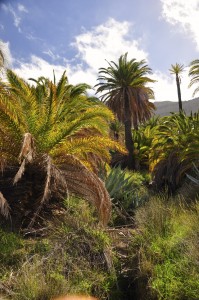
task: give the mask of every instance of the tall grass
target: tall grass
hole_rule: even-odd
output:
[[[10,274],[11,278],[9,282],[5,279],[4,284],[8,287],[13,300],[49,300],[55,297],[67,294],[84,294],[93,295],[101,299],[107,299],[110,290],[116,279],[115,274],[108,265],[112,260],[111,251],[109,248],[110,240],[108,236],[98,224],[97,215],[95,219],[92,209],[87,202],[76,198],[71,197],[65,203],[66,209],[57,211],[53,219],[47,224],[46,236],[38,238],[24,240],[23,253],[17,268],[10,269]],[[107,257],[106,249],[109,249],[110,257]],[[4,294],[10,296],[4,288]],[[16,242],[12,249],[17,248]],[[9,258],[13,254],[9,251]]]
[[[199,246],[198,242],[199,238],[199,202],[188,208],[180,198],[175,202],[160,196],[152,199],[143,207],[138,210],[135,217],[138,233],[133,239],[132,248],[133,252],[137,251],[137,257],[139,266],[137,274],[140,281],[147,280],[146,294],[143,299],[160,299],[164,300],[177,299],[198,299],[199,291]]]

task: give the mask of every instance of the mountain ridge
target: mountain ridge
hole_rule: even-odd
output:
[[[178,102],[168,101],[154,101],[154,105],[156,106],[155,115],[166,116],[170,115],[172,111],[173,112],[178,112],[179,110]],[[183,109],[187,114],[194,113],[199,111],[199,97],[190,100],[184,101],[182,101],[182,105]]]

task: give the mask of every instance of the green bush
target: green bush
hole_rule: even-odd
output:
[[[147,278],[149,291],[147,299],[162,299],[166,300],[175,299],[198,299],[199,291],[199,247],[198,243],[199,231],[198,223],[199,219],[199,202],[191,207],[187,207],[181,201],[174,203],[163,197],[155,197],[149,201],[146,205],[138,210],[135,216],[138,232],[135,236],[132,243],[132,251],[137,253],[139,264],[137,275],[141,281]]]
[[[138,207],[142,205],[148,200],[148,191],[144,184],[147,177],[138,172],[129,171],[127,170],[123,170],[119,167],[111,169],[111,170],[105,180],[105,185],[112,199],[113,207],[113,215],[112,219],[114,226],[126,222],[132,216],[132,212]]]
[[[20,248],[21,250],[23,246],[23,242],[20,236],[14,233],[12,233],[4,231],[0,228],[0,267],[3,263],[3,265],[11,265],[17,263],[20,257]]]

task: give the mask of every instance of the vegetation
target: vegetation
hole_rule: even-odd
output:
[[[194,85],[198,85],[199,79],[199,60],[197,59],[195,60],[193,60],[190,64],[189,75],[191,79],[190,78],[190,82],[189,87],[190,87]],[[193,96],[195,96],[195,95],[199,90],[199,86],[197,86],[194,91]]]
[[[132,253],[136,253],[139,264],[136,272],[140,282],[147,281],[145,287],[142,285],[143,290],[139,290],[140,295],[137,299],[197,299],[199,290],[198,247],[198,234],[199,229],[198,225],[199,211],[198,202],[189,207],[185,206],[183,199],[176,199],[176,203],[161,196],[152,198],[144,207],[139,209],[136,213],[136,224],[140,234],[133,237],[132,242]]]
[[[108,68],[101,68],[99,72],[99,76],[98,80],[101,81],[96,85],[97,89],[97,93],[101,92],[105,92],[101,97],[102,101],[106,103],[109,108],[115,113],[119,121],[123,123],[125,128],[125,144],[128,151],[128,156],[127,165],[129,169],[136,169],[136,164],[134,156],[134,146],[132,136],[132,124],[135,129],[138,129],[138,124],[150,118],[152,112],[155,107],[148,99],[154,97],[152,88],[147,87],[147,83],[151,83],[155,82],[146,75],[153,73],[144,60],[140,61],[134,59],[127,61],[127,54],[120,56],[118,63],[110,62]]]
[[[43,77],[26,82],[11,70],[7,70],[7,81],[1,80],[0,89],[0,251],[0,299],[27,300],[51,300],[63,295],[75,294],[80,295],[90,295],[101,300],[137,299],[142,300],[186,300],[197,300],[199,292],[199,250],[198,245],[199,229],[198,225],[199,217],[198,195],[199,191],[199,113],[187,115],[181,110],[166,117],[150,117],[155,105],[148,101],[153,95],[153,90],[147,84],[155,82],[147,76],[152,73],[145,61],[128,60],[126,54],[120,57],[118,63],[110,62],[109,67],[100,69],[97,87],[97,93],[103,92],[100,100],[87,94],[89,86],[83,83],[74,86],[70,84],[65,72],[57,82],[55,76],[53,81]],[[197,83],[196,72],[197,61],[190,67],[191,85]],[[182,66],[177,64],[170,69],[178,76]],[[4,63],[2,53],[0,51],[0,62]]]
[[[170,73],[175,75],[176,79],[177,92],[178,96],[179,110],[179,112],[182,111],[182,104],[181,93],[180,84],[181,80],[179,75],[183,72],[184,68],[184,65],[181,65],[177,63],[175,65],[171,65]]]

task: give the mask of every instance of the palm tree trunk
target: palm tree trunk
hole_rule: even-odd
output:
[[[176,74],[176,80],[177,88],[178,98],[179,108],[179,112],[183,111],[182,110],[182,104],[181,95],[180,82],[178,74]]]
[[[125,119],[124,123],[125,129],[125,145],[128,151],[128,156],[127,165],[129,169],[135,169],[135,165],[134,150],[134,145],[132,135],[132,125],[130,113],[128,97],[126,95],[125,100]]]

